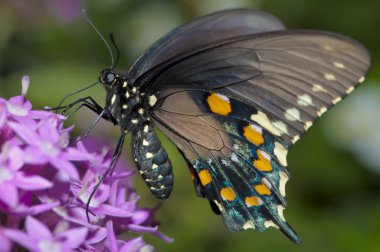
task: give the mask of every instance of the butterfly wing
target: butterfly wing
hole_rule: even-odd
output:
[[[286,155],[288,150],[300,137],[327,109],[350,93],[359,82],[363,81],[370,64],[370,58],[366,49],[354,40],[337,34],[313,31],[279,31],[233,38],[200,48],[191,53],[182,54],[173,58],[143,74],[136,82],[146,94],[146,106],[156,124],[178,147],[192,165],[200,194],[202,194],[219,207],[225,224],[232,230],[237,231],[252,228],[262,231],[271,226],[277,227],[295,242],[300,244],[300,239],[289,225],[284,220],[282,212],[286,206],[284,185],[290,176],[286,168]]]
[[[280,20],[268,13],[259,10],[245,9],[235,9],[231,10],[226,10],[207,15],[179,27],[175,29],[160,39],[144,52],[133,65],[129,72],[132,78],[135,79],[151,68],[169,59],[174,56],[197,47],[220,40],[243,35],[276,30],[283,30],[284,27]]]

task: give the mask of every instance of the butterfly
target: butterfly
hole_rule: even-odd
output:
[[[197,196],[206,198],[215,212],[221,215],[225,225],[232,231],[251,229],[263,231],[270,227],[277,228],[298,245],[302,240],[286,221],[283,212],[287,205],[286,201],[285,186],[290,176],[287,166],[287,152],[322,114],[353,91],[356,86],[363,81],[370,65],[370,55],[362,45],[351,38],[331,32],[308,30],[286,30],[280,20],[270,14],[259,10],[243,9],[234,9],[214,13],[200,18],[174,29],[156,42],[139,57],[127,72],[118,72],[112,67],[102,71],[98,80],[106,90],[106,100],[104,108],[90,98],[80,99],[81,106],[86,106],[103,118],[119,126],[121,134],[109,170],[113,168],[120,155],[126,133],[132,133],[132,147],[133,157],[139,171],[153,195],[162,199],[168,198],[173,188],[174,179],[170,160],[154,129],[158,128],[176,145],[187,161],[194,183]],[[107,171],[100,181],[108,175]]]

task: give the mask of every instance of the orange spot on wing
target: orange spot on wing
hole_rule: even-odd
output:
[[[202,186],[206,186],[207,184],[211,183],[212,179],[210,173],[206,170],[201,170],[198,174],[199,178],[201,182]]]
[[[228,115],[232,110],[229,98],[223,95],[215,93],[213,93],[207,97],[207,102],[211,111],[214,113],[221,115]]]
[[[256,168],[261,171],[267,172],[272,171],[273,168],[272,167],[270,162],[270,158],[268,154],[261,150],[259,150],[257,151],[258,157],[258,159],[254,160],[253,163]]]
[[[262,130],[258,127],[251,124],[246,126],[245,126],[243,130],[245,132],[243,133],[246,139],[255,145],[258,146],[264,143],[264,139],[262,135]]]
[[[262,183],[262,184],[255,185],[254,187],[258,194],[263,195],[269,195],[271,194],[270,187],[271,186],[268,186],[265,182],[263,178]]]
[[[245,199],[245,203],[248,207],[257,206],[261,205],[262,203],[261,199],[259,197],[255,196],[249,196],[251,197],[246,197]]]
[[[221,189],[220,194],[224,200],[231,201],[232,201],[236,198],[236,194],[235,193],[231,187],[228,187]]]

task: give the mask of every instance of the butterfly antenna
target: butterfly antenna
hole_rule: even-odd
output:
[[[118,64],[119,60],[120,52],[118,47],[115,41],[113,33],[110,33],[109,38],[110,36],[110,40],[112,44],[115,49],[117,54],[116,53],[116,58],[115,65],[113,65],[112,69]]]
[[[113,69],[114,65],[114,57],[111,48],[104,37],[96,27],[90,19],[87,14],[85,9],[82,9],[82,13],[84,18],[99,36],[103,41],[107,47],[109,51],[111,58],[111,69]]]

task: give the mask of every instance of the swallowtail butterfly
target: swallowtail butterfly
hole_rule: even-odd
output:
[[[301,239],[285,220],[283,212],[286,206],[285,185],[290,176],[287,166],[287,152],[322,114],[353,91],[356,86],[363,81],[370,64],[370,55],[364,47],[353,39],[335,33],[311,30],[286,30],[283,24],[275,17],[260,10],[236,9],[218,12],[200,18],[175,29],[157,41],[141,55],[127,72],[118,72],[113,67],[102,71],[99,79],[106,91],[106,102],[104,108],[90,98],[82,99],[75,103],[89,108],[105,119],[119,126],[121,134],[109,171],[113,168],[121,152],[125,134],[132,133],[132,152],[139,171],[154,196],[163,199],[168,198],[173,188],[173,176],[171,163],[154,130],[155,125],[175,144],[186,159],[194,181],[196,194],[207,199],[216,213],[220,214],[227,228],[234,231],[253,229],[263,231],[270,227],[278,228],[295,243],[301,243]]]

